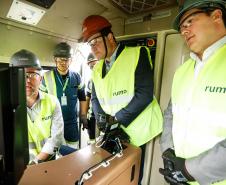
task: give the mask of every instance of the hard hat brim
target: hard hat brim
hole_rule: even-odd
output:
[[[190,10],[194,8],[209,8],[214,7],[222,9],[223,5],[225,8],[224,2],[223,4],[222,0],[217,0],[213,1],[209,0],[205,0],[203,1],[199,1],[192,3],[194,4],[188,5],[189,6],[183,8],[178,14],[174,20],[173,24],[173,28],[178,31],[179,31],[179,27],[180,19],[184,14],[186,12],[189,10]]]

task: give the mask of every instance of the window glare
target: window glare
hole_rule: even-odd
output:
[[[91,76],[91,70],[90,70],[88,65],[86,63],[88,62],[86,62],[88,54],[92,51],[91,50],[90,46],[85,43],[78,43],[75,49],[75,50],[74,54],[72,58],[72,62],[70,66],[70,70],[78,72],[81,76],[83,83],[85,83],[86,86]]]

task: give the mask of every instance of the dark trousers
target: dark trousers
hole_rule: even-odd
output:
[[[146,144],[140,146],[142,152],[141,157],[140,172],[139,174],[138,185],[141,185],[141,183],[143,176],[143,172],[144,164],[145,154]]]
[[[76,151],[76,149],[70,147],[65,145],[61,145],[59,149],[59,153],[63,156],[64,156]]]

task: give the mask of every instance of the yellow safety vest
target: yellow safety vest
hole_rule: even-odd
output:
[[[52,71],[48,71],[44,73],[44,78],[46,86],[46,88],[49,94],[51,94],[57,97],[57,92],[55,79],[54,75],[54,71],[50,70]]]
[[[28,131],[29,145],[29,149],[30,159],[32,159],[39,154],[46,141],[50,136],[51,132],[52,116],[56,106],[56,102],[55,98],[51,95],[42,92],[43,96],[43,99],[41,99],[41,111],[39,115],[35,120],[33,123],[28,115],[27,114],[28,126]]]
[[[226,59],[225,55],[226,51],[226,44],[216,52],[207,62],[204,67],[200,72],[199,76],[195,80],[194,73],[195,62],[191,58],[176,71],[173,82],[172,91],[173,124],[173,138],[176,155],[180,157],[187,158],[194,157],[210,149],[219,142],[226,138],[226,77],[225,73],[226,65]],[[215,185],[226,185],[226,180],[219,183],[215,183]]]
[[[140,47],[125,47],[114,63],[111,69],[103,79],[102,76],[102,69],[104,60],[99,61],[94,67],[93,76],[93,80],[97,96],[101,106],[104,111],[108,114],[113,116],[121,109],[127,106],[128,103],[130,102],[134,95],[135,73],[136,67],[138,63],[140,52]],[[162,131],[162,124],[163,120],[161,111],[156,99],[154,97],[153,100],[128,127],[122,127],[125,132],[130,136],[130,142],[136,146],[140,146],[148,142]],[[149,55],[151,67],[152,65],[151,58]],[[150,96],[154,96],[151,93]]]

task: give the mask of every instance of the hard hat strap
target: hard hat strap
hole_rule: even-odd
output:
[[[102,38],[104,43],[105,49],[105,55],[104,59],[106,59],[108,52],[107,46],[105,38],[105,36],[101,33]]]

